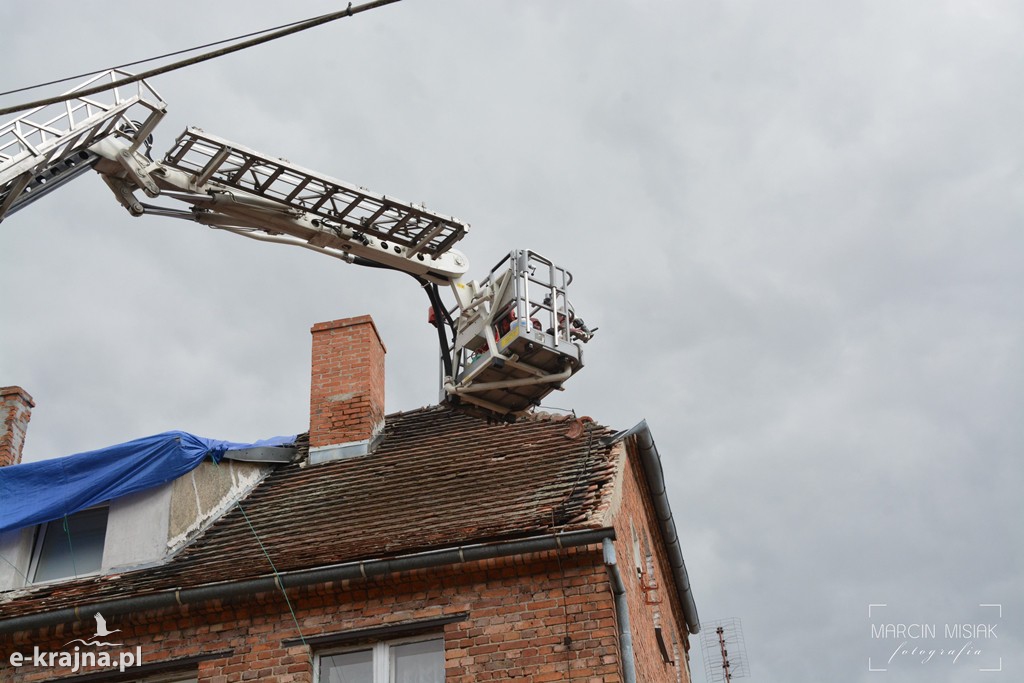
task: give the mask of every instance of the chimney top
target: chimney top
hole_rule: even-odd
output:
[[[372,318],[366,315],[351,318],[319,323],[312,327],[312,353],[310,411],[310,462],[315,463],[367,454],[373,450],[374,443],[384,427],[385,348]]]
[[[0,467],[19,464],[22,458],[22,451],[31,414],[31,409],[36,405],[31,397],[23,388],[16,386],[0,387],[0,414],[3,420],[3,428],[0,434]]]

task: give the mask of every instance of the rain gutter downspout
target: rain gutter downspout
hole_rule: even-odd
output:
[[[191,588],[171,590],[145,595],[78,605],[74,607],[0,620],[0,633],[31,630],[56,624],[78,621],[100,611],[107,617],[237,597],[350,579],[361,579],[400,572],[565,548],[587,546],[615,538],[615,529],[608,527],[536,536],[515,540],[476,544],[433,550],[390,558],[359,561],[312,569],[295,571],[234,582],[222,582]]]
[[[605,538],[603,542],[604,562],[610,573],[619,630],[620,653],[623,666],[623,673],[624,683],[636,683],[636,672],[628,606],[626,599],[625,587],[618,569],[614,545],[611,539]]]
[[[647,422],[643,420],[631,429],[615,434],[608,439],[608,443],[614,443],[631,436],[636,436],[636,443],[647,482],[652,495],[655,512],[667,547],[668,557],[687,628],[692,635],[700,632],[700,624],[678,536],[669,504],[661,461]]]

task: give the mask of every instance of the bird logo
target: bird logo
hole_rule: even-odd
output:
[[[108,631],[105,618],[98,611],[94,616],[96,623],[96,638],[105,637],[113,633],[120,632],[120,629],[109,630]]]
[[[93,615],[96,622],[96,632],[93,640],[74,639],[65,644],[65,647],[73,643],[78,642],[86,646],[102,646],[111,647],[120,646],[122,643],[116,643],[106,642],[100,639],[122,631],[118,629],[109,630],[106,621],[102,614],[98,612]]]

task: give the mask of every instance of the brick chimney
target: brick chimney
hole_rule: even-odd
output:
[[[384,415],[385,348],[369,315],[315,324],[312,328],[312,365],[310,407],[310,464],[361,455],[372,451],[375,439],[383,429]]]
[[[16,386],[0,387],[0,397],[2,403],[3,430],[0,434],[0,467],[19,464],[22,458],[22,450],[32,409],[35,405],[31,396],[23,388]]]

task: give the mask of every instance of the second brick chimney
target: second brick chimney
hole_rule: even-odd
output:
[[[312,328],[312,364],[310,406],[310,463],[363,455],[373,450],[375,439],[383,429],[384,415],[385,348],[369,315],[315,324]]]
[[[0,416],[3,420],[3,430],[0,434],[0,467],[19,464],[22,458],[22,451],[31,414],[31,410],[35,405],[31,396],[19,386],[0,387]]]

